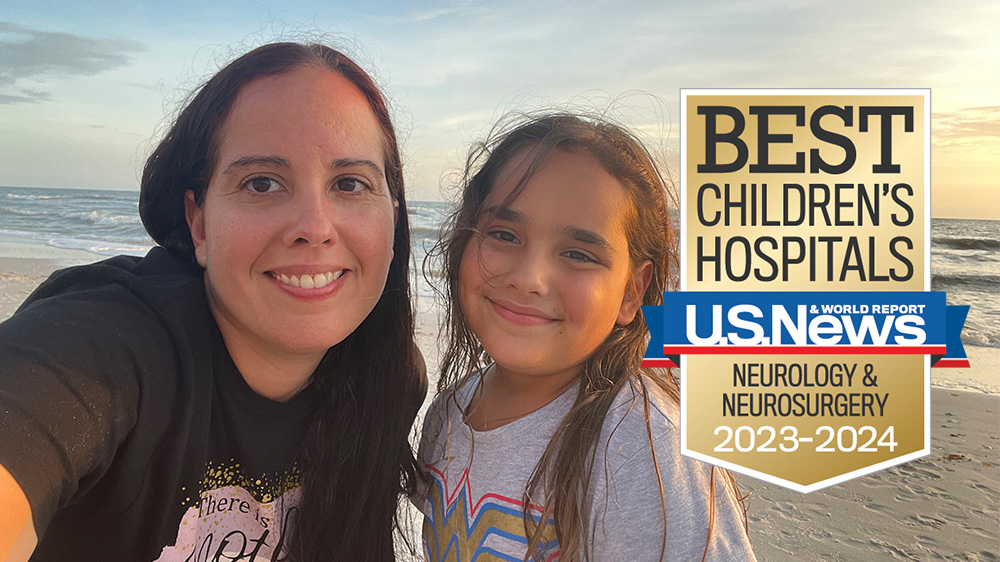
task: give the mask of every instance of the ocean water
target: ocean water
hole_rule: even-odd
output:
[[[138,192],[132,191],[0,187],[0,240],[34,244],[57,249],[83,251],[94,255],[94,259],[121,254],[143,256],[154,244],[144,229],[138,214]],[[417,268],[421,268],[424,257],[438,237],[438,230],[448,210],[447,203],[412,201],[408,203],[411,229],[411,245]],[[415,285],[418,295],[429,297],[433,295],[432,287],[421,275],[415,275]]]
[[[68,250],[82,250],[98,257],[122,254],[142,255],[154,244],[143,229],[138,214],[138,192],[128,191],[0,187],[0,239]],[[967,345],[1000,348],[1000,221],[947,219],[934,219],[932,223],[932,290],[948,292],[948,304],[972,305],[962,337]],[[424,256],[437,240],[441,224],[449,209],[449,204],[440,202],[409,201],[412,249],[416,265],[415,286],[418,297],[432,297],[432,283],[440,281],[440,273],[430,269],[427,273],[429,280],[421,273]]]
[[[946,292],[948,305],[970,305],[970,310],[961,337],[966,344],[987,347],[1000,347],[1000,220],[933,219],[931,227],[932,290]]]

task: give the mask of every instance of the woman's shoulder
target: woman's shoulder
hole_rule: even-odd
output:
[[[115,300],[115,295],[132,294],[144,300],[154,301],[173,298],[180,294],[187,294],[198,291],[203,285],[200,268],[177,258],[162,248],[155,247],[144,257],[121,255],[91,264],[76,266],[56,271],[32,293],[21,307],[25,308],[41,301],[69,297],[92,300]]]
[[[44,324],[56,319],[74,330],[99,334],[111,329],[121,332],[137,331],[136,337],[164,330],[183,332],[191,326],[210,326],[210,315],[200,269],[194,264],[187,264],[161,248],[154,248],[145,257],[119,256],[95,263],[56,271],[27,298],[8,322],[19,325],[29,323],[35,318]]]
[[[165,252],[153,251],[144,258],[121,256],[93,264],[64,269],[55,273],[36,290],[12,316],[0,325],[0,351],[8,357],[18,357],[22,364],[74,366],[73,372],[83,376],[88,373],[102,380],[112,371],[111,365],[121,365],[124,373],[161,372],[176,360],[178,346],[200,351],[211,343],[213,324],[200,276],[184,273],[185,268]]]

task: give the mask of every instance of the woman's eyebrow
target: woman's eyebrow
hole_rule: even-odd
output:
[[[229,173],[235,168],[257,165],[262,165],[274,167],[290,168],[292,164],[286,159],[278,156],[260,155],[248,155],[236,159],[229,163],[222,172],[224,175]],[[380,174],[383,173],[382,167],[375,162],[367,159],[360,159],[343,158],[332,161],[331,169],[359,166],[367,167]]]
[[[230,173],[235,168],[256,165],[264,165],[274,167],[288,168],[290,165],[286,159],[276,156],[258,155],[248,155],[236,159],[229,163],[222,172],[223,175]]]
[[[334,160],[331,166],[332,169],[360,166],[366,167],[371,169],[378,174],[382,175],[383,171],[382,166],[372,160],[364,159],[341,158]]]

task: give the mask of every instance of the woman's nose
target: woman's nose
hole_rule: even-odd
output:
[[[337,236],[336,223],[338,212],[335,201],[329,196],[328,189],[319,190],[311,189],[297,191],[293,196],[293,203],[290,207],[291,218],[284,236],[284,241],[287,245],[300,244],[306,244],[310,247],[315,247],[327,243],[335,243]]]

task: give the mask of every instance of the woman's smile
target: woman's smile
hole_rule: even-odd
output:
[[[344,283],[340,281],[349,270],[345,269],[338,269],[312,274],[308,273],[292,274],[276,271],[269,271],[265,273],[274,281],[278,288],[293,298],[309,301],[322,300],[336,293]]]
[[[304,274],[300,277],[293,275],[290,277],[280,274],[272,273],[272,276],[284,284],[305,289],[318,289],[323,288],[342,276],[345,270],[340,270],[335,273],[333,271],[315,275]]]

